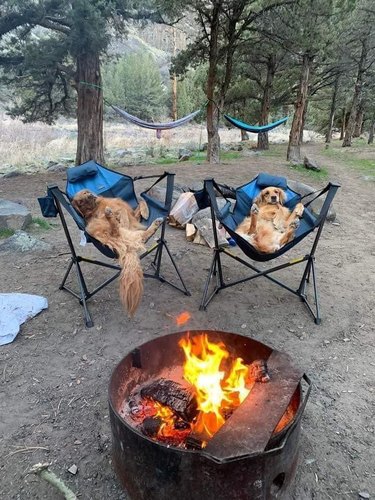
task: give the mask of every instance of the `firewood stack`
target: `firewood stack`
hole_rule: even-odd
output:
[[[192,192],[185,192],[180,195],[170,214],[169,220],[169,224],[178,228],[185,229],[187,240],[196,244],[207,245],[211,248],[215,246],[212,224],[211,211],[210,207],[200,210]],[[220,227],[219,222],[216,222],[218,230],[219,246],[228,246],[228,236],[224,229]],[[217,199],[219,207],[223,206],[226,201],[222,197]]]

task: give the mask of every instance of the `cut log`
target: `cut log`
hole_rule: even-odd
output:
[[[187,389],[178,383],[171,380],[161,378],[149,384],[141,389],[141,397],[148,398],[158,402],[163,405],[169,407],[177,415],[187,422],[191,422],[197,413],[197,403],[195,395]]]
[[[248,385],[252,384],[256,382],[260,382],[265,383],[270,381],[270,378],[266,361],[262,360],[255,360],[250,364],[248,368],[247,383]]]
[[[186,237],[187,241],[193,241],[196,233],[196,228],[194,225],[194,224],[187,223],[186,226]]]

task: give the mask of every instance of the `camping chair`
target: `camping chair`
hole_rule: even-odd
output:
[[[87,301],[94,295],[117,278],[121,270],[120,266],[115,264],[91,259],[77,254],[67,223],[64,212],[68,213],[74,220],[80,230],[85,231],[85,221],[72,205],[71,200],[76,193],[83,189],[88,189],[94,193],[103,196],[120,198],[128,203],[134,209],[138,204],[134,189],[134,182],[143,179],[156,179],[154,183],[140,195],[145,201],[149,209],[149,219],[140,221],[148,226],[157,218],[162,217],[164,220],[159,229],[161,233],[158,241],[140,256],[141,260],[155,251],[154,258],[152,262],[153,273],[144,273],[144,277],[153,278],[166,283],[179,290],[186,295],[190,295],[165,240],[165,235],[167,220],[171,206],[174,180],[174,174],[165,172],[161,175],[139,176],[133,178],[109,169],[93,161],[89,161],[79,166],[68,169],[67,174],[66,192],[61,191],[56,185],[48,187],[47,196],[38,199],[44,216],[49,217],[59,214],[71,254],[71,259],[61,284],[59,288],[68,292],[78,299],[84,310],[86,327],[93,327],[93,322],[87,306]],[[82,271],[81,262],[87,263],[115,270],[115,274],[103,282],[92,291],[89,291]],[[182,286],[176,285],[165,278],[160,272],[164,248],[169,257]],[[111,259],[117,259],[116,253],[85,232],[86,241],[90,242],[105,256]],[[166,192],[164,202],[158,201],[149,194],[151,188],[165,179],[166,181]],[[73,268],[76,272],[79,289],[79,293],[73,290],[65,284]]]
[[[206,282],[200,307],[204,311],[212,298],[221,290],[263,276],[278,285],[299,297],[313,316],[316,324],[320,324],[321,321],[316,278],[315,263],[315,253],[331,203],[340,185],[331,182],[322,190],[309,194],[310,200],[304,204],[305,208],[300,224],[296,231],[294,239],[277,251],[271,254],[261,253],[246,240],[236,233],[235,229],[249,213],[254,199],[264,187],[276,186],[284,189],[287,199],[285,206],[291,209],[304,198],[288,187],[286,178],[261,173],[251,181],[237,188],[232,188],[223,184],[218,184],[214,179],[206,180],[204,184],[204,189],[195,193],[199,208],[210,206],[213,224],[214,240],[213,258]],[[251,263],[234,254],[223,246],[219,246],[216,220],[218,220],[246,257],[254,261],[263,262],[273,260],[288,251],[316,229],[316,235],[308,254],[265,270],[261,270]],[[255,272],[249,276],[229,283],[224,282],[221,258],[224,254]],[[274,272],[305,262],[301,280],[296,290],[270,275]],[[320,212],[316,214],[311,209],[311,202],[325,194]],[[308,300],[306,292],[307,284],[312,276],[313,294],[313,304]],[[219,210],[216,195],[223,196],[227,201],[223,208]],[[209,295],[210,284],[216,276],[216,283],[211,294]],[[230,198],[236,201],[232,210]]]

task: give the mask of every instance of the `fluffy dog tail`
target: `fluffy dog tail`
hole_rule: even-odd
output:
[[[143,272],[139,258],[136,252],[132,249],[127,248],[125,251],[118,249],[119,263],[122,269],[120,275],[120,298],[130,317],[133,317],[140,303],[143,292]]]

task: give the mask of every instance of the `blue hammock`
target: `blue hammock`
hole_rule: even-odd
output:
[[[236,119],[228,115],[224,114],[225,119],[229,122],[236,127],[251,133],[262,133],[267,132],[279,126],[287,121],[288,117],[285,117],[275,122],[270,123],[266,125],[260,126],[256,126],[250,125],[246,123]]]

